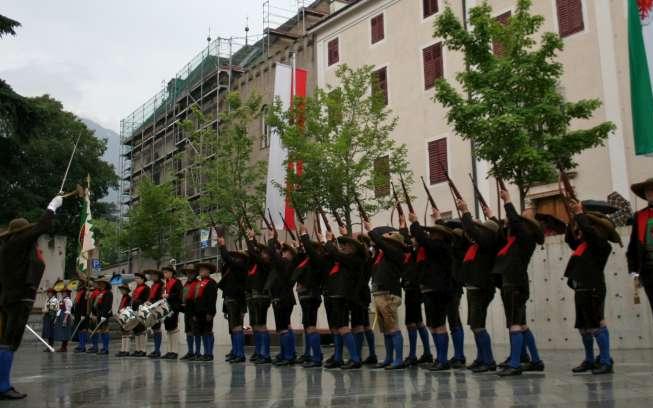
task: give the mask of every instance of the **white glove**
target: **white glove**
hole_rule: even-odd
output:
[[[106,317],[101,317],[100,321],[101,319],[101,322],[103,322],[107,320]]]
[[[63,202],[63,199],[61,195],[57,195],[52,199],[47,208],[53,212],[56,212],[61,206]]]

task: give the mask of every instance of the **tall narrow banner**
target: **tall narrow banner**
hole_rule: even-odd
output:
[[[631,96],[631,105],[635,151],[637,155],[653,155],[653,85],[652,81],[653,55],[653,0],[629,0],[628,30]]]
[[[288,171],[296,172],[301,175],[301,163],[288,163],[287,167],[284,163],[287,159],[288,155],[287,149],[283,146],[279,133],[276,129],[271,129],[266,194],[266,206],[270,211],[274,223],[278,227],[284,225],[279,214],[283,214],[290,228],[295,228],[295,214],[289,199],[278,187],[286,184],[286,176]],[[292,67],[284,64],[277,64],[275,73],[274,94],[275,99],[279,98],[285,111],[290,108],[293,96],[293,88],[296,96],[305,96],[307,75],[306,70],[295,69],[294,76]]]
[[[88,275],[87,269],[91,253],[95,248],[95,245],[90,204],[90,178],[87,177],[87,186],[81,206],[79,242],[79,253],[77,262],[78,264],[78,272],[81,277]]]

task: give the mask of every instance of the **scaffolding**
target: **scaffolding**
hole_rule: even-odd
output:
[[[276,36],[283,37],[291,40],[295,40],[306,33],[306,13],[307,9],[304,0],[264,0],[262,4],[263,8],[264,46],[264,52],[266,56],[270,56],[271,42],[271,37]],[[290,27],[295,28],[294,32],[289,30]]]

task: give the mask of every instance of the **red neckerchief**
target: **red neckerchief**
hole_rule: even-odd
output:
[[[575,257],[579,257],[583,255],[586,251],[588,249],[588,245],[587,242],[583,241],[584,242],[581,242],[573,253],[572,256]]]
[[[149,302],[153,302],[158,301],[161,297],[161,289],[162,285],[161,281],[156,281],[158,282],[153,283],[150,289],[148,300]]]
[[[479,245],[477,244],[472,244],[468,248],[464,257],[463,262],[472,262],[476,259],[477,253],[478,255]]]
[[[104,295],[107,291],[108,290],[101,290],[97,295],[94,300],[94,304],[96,305],[100,305],[102,304]]]
[[[91,293],[89,297],[89,298],[92,304],[94,302],[96,297],[98,296],[100,292],[99,289],[94,289]]]
[[[424,247],[420,246],[418,249],[418,251],[416,257],[416,263],[418,263],[425,262],[427,259],[427,255],[426,251]]]
[[[188,285],[188,292],[187,292],[185,301],[191,301],[195,296],[195,289],[199,281],[196,279],[186,283],[187,287]]]
[[[410,252],[404,254],[403,263],[403,264],[407,264],[411,263],[412,255]]]
[[[131,297],[130,296],[125,294],[124,296],[123,294],[120,304],[118,311],[123,309],[129,305],[131,301]]]
[[[77,292],[75,299],[75,304],[79,304],[84,297],[85,295],[85,291],[83,290],[81,290]]]
[[[257,264],[255,264],[249,269],[248,274],[248,276],[255,276],[257,273]]]
[[[140,300],[141,295],[144,290],[146,287],[145,283],[140,285],[138,285],[134,290],[133,295],[133,299]]]
[[[516,241],[516,236],[510,235],[509,234],[507,241],[507,242],[502,249],[498,252],[497,256],[505,256]]]
[[[211,279],[212,278],[207,277],[202,279],[197,287],[197,291],[195,299],[201,299],[203,296],[206,287]]]
[[[375,259],[374,264],[375,265],[376,265],[380,264],[384,257],[384,254],[382,250],[379,250],[379,251]]]
[[[177,279],[173,277],[174,278],[167,279],[165,285],[165,292],[166,294],[170,294],[170,293],[177,281]]]
[[[296,269],[302,269],[307,266],[309,262],[309,258],[307,257],[298,265]]]
[[[640,211],[637,216],[638,239],[641,244],[645,244],[646,234],[646,230],[648,223],[649,219],[653,218],[653,208],[647,208]]]
[[[331,269],[329,273],[329,276],[333,276],[340,272],[340,262],[335,262]]]

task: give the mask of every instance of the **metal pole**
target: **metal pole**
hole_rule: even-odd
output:
[[[49,344],[39,335],[27,324],[24,326],[40,341],[49,349],[49,351],[54,353],[55,351],[55,349]]]
[[[75,334],[79,328],[79,327],[84,320],[85,320],[85,316],[81,316],[81,318],[80,320],[74,329],[68,341],[71,341]]]
[[[82,133],[83,132],[79,131],[78,136],[73,149],[62,181],[59,192],[61,195],[63,192],[63,188],[67,178],[70,167],[76,151]]]

